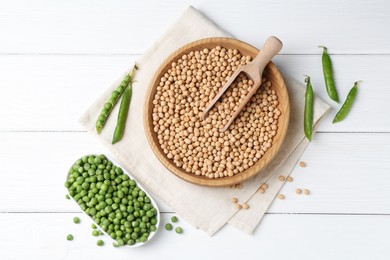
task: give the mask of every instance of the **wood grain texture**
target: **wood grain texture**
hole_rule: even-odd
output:
[[[390,118],[388,75],[390,71],[390,36],[387,26],[390,22],[390,5],[388,0],[361,1],[261,0],[238,1],[208,0],[127,1],[71,0],[0,0],[0,159],[2,166],[0,173],[0,212],[15,212],[19,213],[0,213],[0,260],[25,259],[148,259],[251,258],[280,259],[390,259],[388,245],[390,230],[389,176]],[[336,126],[330,123],[340,106],[330,101],[332,109],[318,129],[323,133],[316,136],[301,159],[307,163],[307,168],[295,168],[292,174],[294,181],[283,188],[286,200],[274,202],[254,235],[247,236],[227,226],[212,238],[182,222],[185,232],[182,236],[162,231],[150,245],[136,250],[115,250],[109,246],[97,247],[88,224],[74,225],[71,218],[79,213],[36,213],[41,212],[78,212],[77,208],[64,199],[63,177],[68,167],[78,156],[93,152],[109,153],[106,149],[84,132],[72,132],[83,130],[76,122],[81,113],[167,29],[190,3],[234,36],[257,47],[270,35],[277,35],[284,43],[284,50],[273,60],[283,74],[288,74],[299,80],[303,74],[310,74],[316,94],[328,101],[323,81],[318,45],[327,45],[334,65],[336,85],[341,99],[345,98],[354,81],[363,79],[356,104],[347,119]],[[299,197],[293,191],[298,187],[311,189],[311,196]],[[64,239],[69,232],[75,234],[75,241],[70,243]],[[162,222],[167,222],[172,215],[162,213]],[[171,210],[158,201],[162,212]],[[368,216],[352,214],[378,214]]]
[[[237,38],[259,47],[269,35],[278,36],[286,44],[282,53],[297,54],[320,53],[317,45],[326,45],[331,53],[357,54],[364,53],[383,53],[390,54],[390,36],[386,25],[390,24],[390,7],[387,0],[363,1],[347,0],[343,1],[333,0],[328,1],[296,0],[289,1],[281,0],[268,1],[264,0],[233,1],[215,0],[170,0],[164,1],[146,0],[138,2],[123,0],[104,2],[97,0],[82,1],[76,0],[63,1],[39,0],[34,1],[24,0],[1,0],[0,17],[0,53],[102,53],[121,54],[125,53],[138,54],[142,53],[175,21],[188,5],[193,5]]]
[[[83,131],[77,120],[82,112],[128,68],[133,64],[138,56],[120,55],[97,55],[91,56],[75,55],[71,56],[59,55],[0,55],[0,116],[1,120],[0,131]],[[359,87],[357,100],[348,118],[338,125],[330,123],[341,106],[328,99],[323,80],[320,55],[279,55],[274,58],[274,62],[283,75],[289,75],[303,82],[303,74],[310,74],[315,93],[333,107],[319,127],[319,131],[332,132],[390,132],[390,117],[382,116],[390,113],[390,107],[388,103],[390,92],[386,76],[390,71],[390,56],[368,55],[332,55],[336,85],[341,101],[345,98],[354,81],[363,80]],[[134,95],[138,94],[134,88]]]
[[[286,183],[281,192],[285,194],[286,199],[282,201],[276,200],[268,211],[270,213],[318,213],[373,214],[390,214],[390,164],[390,134],[363,134],[325,133],[316,135],[301,159],[307,163],[307,168],[296,167],[292,173],[294,181]],[[79,208],[64,198],[66,189],[63,185],[69,166],[78,158],[83,155],[93,153],[104,153],[109,155],[108,150],[87,133],[35,132],[26,132],[22,133],[0,133],[0,155],[2,166],[0,173],[0,212],[80,212]],[[295,188],[307,188],[312,191],[310,196],[295,195]],[[162,212],[172,212],[172,210],[154,196]]]
[[[154,105],[153,100],[162,76],[166,73],[171,66],[171,63],[178,60],[184,54],[189,52],[206,48],[211,49],[220,46],[231,49],[238,49],[242,55],[248,55],[252,57],[256,56],[259,50],[250,45],[238,40],[230,38],[208,38],[190,43],[178,49],[167,58],[156,71],[146,93],[144,109],[144,127],[146,132],[146,136],[153,151],[162,164],[175,175],[185,180],[195,184],[213,187],[233,185],[247,180],[257,174],[270,163],[280,149],[286,134],[288,126],[290,111],[289,99],[287,90],[283,79],[280,73],[271,61],[265,69],[263,75],[272,82],[272,87],[277,93],[279,100],[279,108],[281,112],[278,122],[278,130],[272,145],[258,162],[251,167],[244,171],[231,177],[217,178],[211,179],[205,176],[199,176],[188,173],[181,168],[177,167],[164,153],[161,148],[156,134],[154,130],[152,115]]]
[[[184,234],[178,235],[174,231],[168,232],[162,228],[151,242],[141,248],[113,248],[108,237],[92,237],[90,223],[87,218],[80,214],[68,213],[50,214],[35,213],[31,214],[0,214],[0,230],[10,231],[0,236],[0,258],[6,260],[35,259],[116,259],[120,260],[131,259],[219,259],[234,260],[242,258],[286,260],[284,259],[322,259],[343,260],[347,259],[364,260],[369,259],[388,260],[388,242],[390,238],[390,216],[300,215],[266,215],[259,229],[258,228],[251,237],[230,227],[225,228],[212,238],[179,219],[179,224],[184,230]],[[162,214],[162,223],[168,222],[172,214]],[[80,216],[81,224],[75,225],[72,220],[73,216]],[[99,239],[103,239],[107,243],[102,247],[98,247],[95,242]],[[68,233],[73,234],[74,240],[70,242],[65,239]]]

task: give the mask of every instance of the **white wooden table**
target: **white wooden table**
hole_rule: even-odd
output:
[[[386,0],[366,1],[254,0],[250,1],[202,0],[137,1],[23,0],[0,0],[0,259],[205,259],[235,259],[242,257],[261,259],[390,259],[390,89],[389,85],[390,65],[390,2]],[[163,231],[148,245],[139,249],[114,248],[108,244],[101,248],[96,246],[96,238],[91,236],[90,224],[77,207],[65,199],[64,178],[70,164],[79,156],[93,152],[107,153],[106,149],[81,129],[77,122],[78,118],[94,99],[136,59],[181,13],[190,4],[201,10],[218,24],[239,38],[259,47],[267,35],[278,35],[286,46],[274,61],[280,69],[299,79],[305,74],[311,75],[318,95],[328,101],[323,83],[319,44],[328,46],[334,64],[335,78],[340,96],[343,100],[355,80],[363,80],[356,105],[346,121],[336,125],[330,123],[339,106],[329,101],[333,108],[302,158],[309,166],[305,168],[297,167],[292,174],[295,181],[282,189],[287,199],[274,202],[256,232],[251,237],[227,226],[213,238],[181,221],[185,232],[182,236]],[[293,191],[297,186],[310,188],[311,196],[295,196]],[[168,219],[175,213],[160,202],[163,221]],[[74,216],[82,216],[83,223],[77,226],[71,221]],[[66,241],[67,233],[74,233],[74,242]]]

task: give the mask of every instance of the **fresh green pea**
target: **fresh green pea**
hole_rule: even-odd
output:
[[[75,224],[79,224],[80,222],[80,218],[76,217],[75,218],[74,216],[73,221]]]
[[[177,227],[176,226],[175,231],[177,234],[182,234],[183,233],[183,229],[181,227]]]
[[[171,219],[172,222],[174,223],[178,222],[178,218],[176,216],[172,216]]]
[[[131,239],[127,241],[127,243],[130,247],[131,246],[135,244],[135,240],[133,239]]]
[[[98,246],[103,246],[104,245],[104,241],[102,240],[98,240],[97,243]]]
[[[168,223],[165,225],[165,229],[168,231],[171,231],[173,229],[172,224]]]
[[[99,236],[99,231],[97,230],[93,230],[92,233],[93,236]]]
[[[73,239],[73,235],[72,234],[68,234],[67,236],[67,240],[70,241],[74,240]]]
[[[65,195],[66,199],[68,199],[69,201],[70,198],[68,194]]]
[[[142,229],[147,227],[146,226],[145,221],[144,223],[143,221],[139,223],[139,227]]]

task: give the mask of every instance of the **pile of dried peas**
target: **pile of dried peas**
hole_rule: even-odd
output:
[[[235,49],[226,49],[220,46],[210,49],[204,49],[200,51],[191,51],[172,63],[170,68],[160,80],[153,102],[153,126],[162,150],[174,164],[189,173],[205,176],[209,178],[218,178],[232,176],[246,170],[260,160],[271,146],[277,133],[278,118],[281,114],[277,95],[270,82],[266,78],[262,78],[262,85],[226,132],[219,131],[227,122],[237,106],[253,86],[253,82],[241,73],[213,108],[205,122],[201,117],[203,111],[208,103],[212,100],[235,70],[240,66],[248,63],[253,59],[249,56],[243,56]]]

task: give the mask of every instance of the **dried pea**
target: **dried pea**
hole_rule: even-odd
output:
[[[242,207],[242,205],[238,203],[234,203],[235,208],[237,209],[241,209]]]

